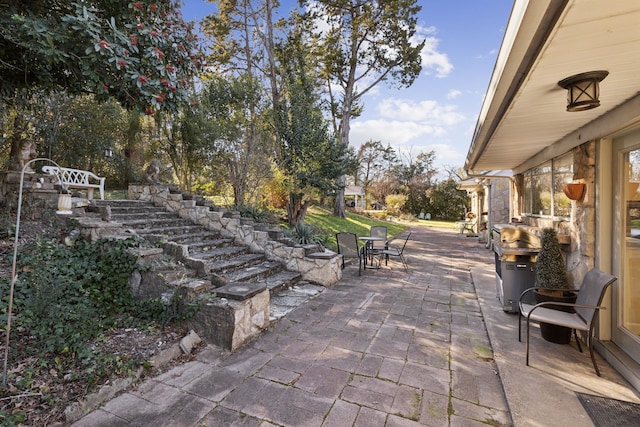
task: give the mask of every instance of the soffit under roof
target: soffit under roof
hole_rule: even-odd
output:
[[[566,136],[614,109],[621,104],[637,95],[640,89],[640,0],[622,0],[607,2],[600,0],[572,0],[564,2],[556,0],[536,0],[532,1],[516,1],[470,148],[465,169],[475,171],[503,169],[514,169],[547,147],[561,140]],[[557,82],[569,76],[593,70],[607,70],[610,74],[600,83],[601,107],[580,112],[566,112],[566,91],[558,86]],[[603,127],[603,133],[612,131]]]

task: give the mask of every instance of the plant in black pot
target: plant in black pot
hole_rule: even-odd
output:
[[[564,258],[561,250],[556,231],[550,227],[542,230],[541,247],[537,260],[534,286],[540,288],[533,292],[537,302],[557,302],[574,303],[577,297],[576,293],[570,290],[568,277],[566,271]],[[541,334],[545,340],[560,344],[569,344],[571,337],[571,329],[560,326],[540,323]],[[573,311],[572,307],[556,306],[547,307],[567,311]]]

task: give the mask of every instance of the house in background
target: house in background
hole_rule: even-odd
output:
[[[365,209],[366,200],[365,199],[365,193],[363,187],[359,186],[351,185],[347,185],[344,190],[345,202],[347,206],[363,210]]]
[[[636,389],[640,390],[640,191],[640,2],[636,0],[516,0],[514,5],[467,156],[465,170],[473,177],[494,171],[509,170],[513,173],[510,215],[522,219],[523,225],[535,233],[546,227],[553,227],[570,243],[565,246],[566,266],[574,284],[578,285],[589,268],[597,267],[618,277],[606,298],[607,309],[601,313],[598,335],[600,342],[597,349]],[[573,195],[564,184],[580,184],[581,194]]]
[[[491,240],[489,234],[493,224],[504,224],[510,222],[512,218],[511,205],[510,201],[513,185],[513,181],[511,171],[490,171],[461,181],[458,188],[466,191],[470,198],[470,211],[479,219],[476,230],[478,233],[479,241],[489,244]]]

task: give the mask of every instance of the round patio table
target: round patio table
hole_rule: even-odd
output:
[[[363,236],[357,238],[365,243],[364,250],[364,268],[373,268],[378,269],[380,266],[380,260],[378,263],[378,267],[367,267],[367,259],[369,259],[369,265],[373,266],[373,251],[372,253],[373,246],[373,242],[380,241],[386,241],[386,239],[382,237]]]

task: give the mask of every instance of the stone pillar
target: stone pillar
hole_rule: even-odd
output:
[[[573,149],[573,182],[585,183],[586,187],[583,199],[572,202],[571,222],[560,224],[558,232],[569,234],[571,238],[571,246],[567,255],[567,269],[574,283],[581,283],[582,279],[588,270],[594,266],[595,254],[595,241],[596,203],[595,184],[596,146],[595,141],[590,141]]]

